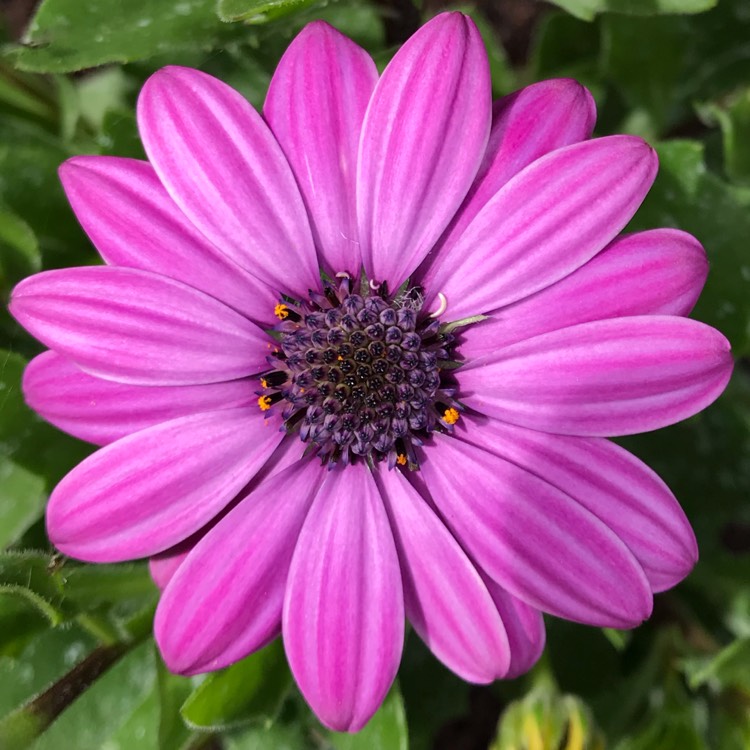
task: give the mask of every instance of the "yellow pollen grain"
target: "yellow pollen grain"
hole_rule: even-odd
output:
[[[340,355],[338,355],[337,358],[338,361],[343,361],[343,357]]]
[[[279,303],[274,307],[274,313],[279,319],[283,320],[287,318],[289,314],[289,311],[286,305]]]
[[[261,378],[260,382],[262,387],[265,389],[266,388],[268,388],[267,381],[263,378]]]
[[[407,461],[407,458],[405,454],[401,453],[399,455],[398,453],[396,460],[397,464],[401,465],[402,466],[406,465]]]
[[[268,411],[271,407],[271,398],[268,396],[260,396],[258,399],[258,404],[261,411]]]
[[[444,412],[443,419],[447,424],[452,425],[456,423],[459,419],[460,415],[457,409],[451,407]]]

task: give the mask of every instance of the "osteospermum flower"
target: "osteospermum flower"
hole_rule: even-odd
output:
[[[335,729],[358,730],[374,714],[398,671],[406,617],[439,660],[468,681],[485,682],[527,671],[544,646],[542,612],[597,626],[631,628],[650,615],[653,594],[679,582],[696,562],[696,539],[669,489],[640,461],[603,437],[650,430],[682,420],[710,404],[727,384],[732,365],[728,343],[716,330],[687,318],[705,280],[707,265],[700,243],[685,233],[665,229],[618,237],[655,179],[657,157],[640,138],[621,136],[591,139],[595,108],[588,92],[572,80],[548,80],[492,103],[488,63],[478,32],[466,15],[439,15],[404,45],[380,78],[368,54],[324,23],[312,23],[295,39],[276,70],[261,117],[235,90],[196,69],[164,68],[145,83],[137,116],[149,162],[96,156],[73,158],[60,170],[70,203],[107,265],[45,272],[19,283],[10,306],[18,321],[51,349],[29,364],[24,383],[27,400],[49,422],[103,447],[70,473],[52,493],[47,516],[50,539],[65,554],[97,563],[152,556],[152,572],[163,590],[155,621],[156,640],[170,669],[187,675],[225,667],[281,635],[296,682],[322,721]]]

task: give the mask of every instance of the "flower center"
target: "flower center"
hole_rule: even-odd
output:
[[[361,457],[375,461],[386,460],[391,468],[397,464],[418,469],[414,446],[419,445],[435,430],[450,432],[459,418],[460,406],[453,399],[453,390],[446,383],[446,370],[455,364],[452,360],[454,337],[443,330],[439,320],[422,312],[423,299],[418,287],[389,298],[386,287],[364,282],[358,294],[353,292],[350,276],[343,274],[336,285],[326,282],[323,295],[313,293],[308,301],[283,300],[274,310],[281,321],[274,329],[280,346],[269,359],[273,368],[262,376],[258,402],[264,412],[281,403],[286,430],[298,431],[301,440],[308,443],[324,463],[351,462]]]

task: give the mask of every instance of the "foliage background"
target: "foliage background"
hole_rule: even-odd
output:
[[[694,233],[706,247],[713,269],[695,316],[720,328],[731,338],[739,363],[729,390],[708,412],[666,430],[622,441],[661,474],[682,502],[697,532],[702,560],[681,587],[657,597],[654,617],[635,632],[601,631],[548,618],[548,646],[540,665],[527,677],[486,687],[468,686],[441,667],[413,635],[409,635],[398,684],[370,726],[354,737],[324,731],[295,691],[278,644],[205,680],[173,677],[163,668],[149,635],[156,594],[144,564],[85,566],[56,556],[46,540],[42,516],[46,497],[58,479],[92,450],[41,422],[24,405],[18,384],[24,363],[39,350],[0,306],[0,666],[0,749],[70,750],[254,750],[485,750],[578,750],[608,747],[617,750],[746,750],[750,745],[750,381],[746,357],[750,351],[750,0],[556,0],[557,6],[524,0],[481,0],[467,9],[480,25],[490,53],[497,96],[546,77],[574,76],[591,88],[600,110],[597,136],[621,131],[642,135],[658,147],[661,174],[631,228],[676,226]],[[39,269],[97,262],[67,203],[55,174],[60,161],[79,152],[143,157],[134,121],[134,99],[145,77],[165,63],[189,64],[220,76],[260,106],[271,74],[291,36],[309,20],[323,17],[368,49],[381,67],[417,26],[441,8],[430,0],[420,7],[401,0],[90,0],[0,0],[0,292],[5,299],[14,282]]]

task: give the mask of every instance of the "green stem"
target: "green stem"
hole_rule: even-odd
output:
[[[121,635],[113,625],[105,618],[89,613],[79,613],[75,619],[78,624],[104,646],[113,646],[122,641]]]
[[[35,738],[42,734],[51,723],[99,677],[130,649],[131,644],[118,644],[113,646],[103,646],[96,649],[67,674],[37,697],[12,712],[0,720],[0,746],[5,750],[23,750],[29,747]]]

